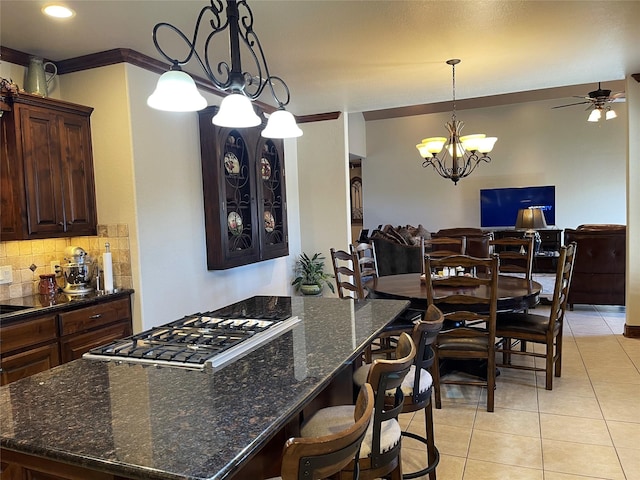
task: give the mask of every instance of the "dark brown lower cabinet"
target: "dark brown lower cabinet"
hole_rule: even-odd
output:
[[[2,348],[0,360],[0,385],[4,385],[12,382],[49,369],[55,366],[81,358],[84,353],[95,347],[132,334],[132,319],[130,294],[114,298],[105,297],[101,302],[85,307],[70,306],[69,309],[43,315],[35,315],[7,325],[0,326],[0,338],[2,338]]]
[[[115,340],[131,335],[132,331],[130,321],[125,320],[109,326],[80,334],[72,335],[60,341],[62,364],[82,357],[82,355],[93,348],[103,345]]]
[[[2,385],[12,382],[49,369],[60,364],[60,360],[58,343],[56,342],[34,348],[2,358],[1,381]]]
[[[77,466],[70,465],[9,450],[1,449],[2,460],[0,470],[2,480],[116,480],[126,480],[126,478],[109,474],[103,473]]]

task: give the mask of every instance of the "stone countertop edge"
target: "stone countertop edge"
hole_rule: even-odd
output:
[[[288,304],[292,314],[302,319],[293,328],[258,349],[215,372],[202,371],[80,359],[7,385],[0,388],[0,445],[6,449],[129,478],[168,480],[220,480],[229,478],[318,393],[387,325],[406,309],[410,302],[402,300],[377,300],[351,301],[339,299],[291,297],[254,297],[233,306],[258,299],[277,299]]]
[[[118,289],[111,293],[100,293],[94,292],[84,295],[73,296],[61,293],[56,294],[51,304],[44,304],[45,299],[41,300],[38,294],[25,297],[16,298],[4,301],[0,301],[0,304],[13,306],[26,307],[24,309],[11,312],[5,312],[0,314],[0,324],[4,325],[30,317],[61,311],[89,306],[111,300],[116,298],[128,296],[134,293],[134,289]]]

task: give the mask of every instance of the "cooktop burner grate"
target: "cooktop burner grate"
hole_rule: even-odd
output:
[[[155,327],[147,331],[90,350],[84,357],[89,359],[118,360],[136,363],[144,363],[202,369],[208,366],[217,369],[261,346],[272,338],[289,330],[300,320],[296,317],[286,317],[274,315],[261,315],[250,318],[224,318],[208,313],[190,315],[160,327]]]

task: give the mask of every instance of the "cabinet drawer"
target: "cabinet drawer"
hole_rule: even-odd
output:
[[[2,358],[1,365],[0,385],[4,385],[12,382],[52,368],[60,364],[59,357],[58,343],[52,343],[50,344],[35,348],[10,356]]]
[[[117,300],[60,314],[60,331],[62,336],[97,328],[120,320],[127,320],[131,318],[130,302],[128,298]]]
[[[123,321],[106,327],[70,337],[61,341],[61,357],[63,363],[69,362],[73,360],[81,358],[83,354],[91,349],[128,336],[132,334],[131,321]]]
[[[51,315],[39,318],[30,319],[22,323],[0,327],[0,349],[3,354],[11,351],[21,349],[33,345],[56,339],[57,335],[56,320],[56,315]]]

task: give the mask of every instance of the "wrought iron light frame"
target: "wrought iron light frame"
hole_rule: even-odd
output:
[[[468,176],[474,171],[480,162],[491,163],[491,158],[488,154],[492,149],[497,137],[487,137],[483,134],[476,134],[461,136],[461,132],[464,126],[463,122],[456,118],[456,97],[455,66],[462,61],[458,59],[449,59],[446,63],[452,66],[453,108],[451,121],[445,124],[449,134],[448,138],[442,137],[434,137],[423,139],[421,143],[416,146],[424,160],[422,164],[424,168],[431,166],[441,177],[450,179],[457,185],[459,180]],[[447,166],[447,153],[451,160],[451,167]],[[441,156],[437,157],[440,152]]]
[[[272,115],[282,112],[287,113],[274,116],[280,118],[285,117],[292,122],[295,129],[302,133],[298,128],[293,117],[285,108],[289,104],[291,96],[289,88],[282,78],[270,73],[263,47],[254,29],[254,15],[246,0],[226,0],[226,7],[222,0],[211,0],[199,11],[192,36],[188,37],[182,30],[167,22],[160,22],[154,26],[152,36],[154,45],[161,56],[171,64],[170,72],[182,72],[182,67],[194,59],[200,66],[207,79],[219,90],[233,95],[238,94],[252,100],[257,99],[268,88],[278,108]],[[182,58],[174,58],[163,49],[158,38],[160,32],[167,29],[177,35],[188,46],[188,53]],[[212,63],[210,57],[216,41],[223,32],[228,32],[229,46],[229,58]],[[241,44],[249,52],[253,73],[242,68],[241,53]],[[203,51],[199,53],[197,49],[204,24],[207,20],[211,30],[202,41]]]

